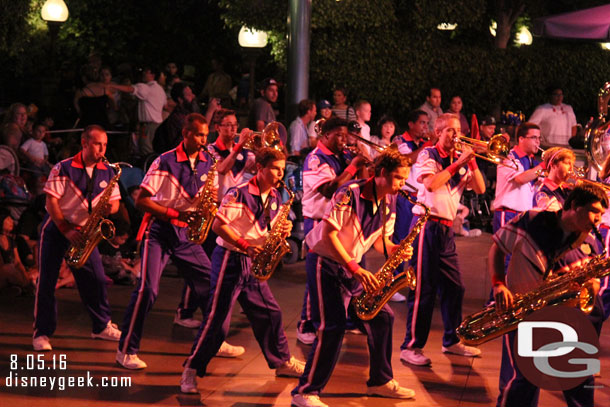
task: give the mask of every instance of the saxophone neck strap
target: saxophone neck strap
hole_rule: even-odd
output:
[[[380,204],[377,194],[375,178],[373,178],[372,187],[374,201],[372,205],[377,206],[377,212],[381,211],[382,221],[382,234],[381,236],[383,247],[385,259],[387,260],[389,256],[388,255],[385,239],[386,231],[385,233],[386,221],[386,201],[384,195]]]
[[[81,159],[83,163],[83,169],[84,169],[87,181],[86,186],[86,194],[88,205],[88,213],[91,214],[92,212],[92,206],[94,181],[96,177],[97,165],[94,164],[92,174],[90,177],[87,171],[87,167],[85,167],[85,162],[81,151]]]

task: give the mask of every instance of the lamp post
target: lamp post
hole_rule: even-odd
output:
[[[50,37],[49,60],[49,68],[44,78],[42,78],[43,84],[41,91],[45,105],[52,106],[52,98],[55,92],[55,82],[56,58],[55,45],[60,25],[67,20],[69,13],[68,9],[63,0],[47,0],[42,7],[41,14],[42,19],[47,22]]]
[[[244,50],[245,56],[250,68],[249,79],[249,88],[248,105],[251,106],[254,98],[255,78],[255,70],[256,58],[260,53],[260,49],[265,47],[267,44],[268,37],[265,32],[256,30],[243,26],[242,27],[238,35],[238,43]]]

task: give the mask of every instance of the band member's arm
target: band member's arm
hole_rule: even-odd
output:
[[[114,214],[118,212],[120,207],[120,202],[119,200],[115,200],[110,202],[110,209],[109,214]]]
[[[240,236],[235,233],[233,229],[222,220],[216,216],[212,225],[212,230],[220,237],[225,241],[241,249],[247,253],[249,257],[254,258],[262,249],[260,246],[251,244],[244,239]]]
[[[242,151],[243,147],[245,143],[252,135],[252,131],[247,128],[243,128],[241,132],[239,137],[239,141],[233,148],[228,156],[222,160],[218,160],[218,164],[217,169],[219,174],[226,174],[234,165],[237,157]]]
[[[147,212],[158,218],[166,220],[177,219],[181,221],[187,221],[193,211],[178,211],[173,208],[164,206],[157,203],[151,199],[152,196],[150,192],[144,188],[140,188],[138,197],[136,198],[135,205],[137,209]]]
[[[435,174],[422,175],[422,180],[424,185],[428,191],[433,192],[435,191],[447,183],[460,168],[468,164],[469,160],[474,159],[474,153],[470,147],[464,147],[462,153],[455,162],[453,162],[450,166]],[[474,187],[476,193],[483,193],[477,191]],[[485,190],[483,181],[483,192]]]
[[[72,244],[80,244],[84,243],[84,237],[80,232],[75,229],[75,226],[68,222],[65,218],[59,205],[59,200],[47,193],[46,200],[46,207],[50,217],[61,232]]]
[[[504,269],[505,254],[498,246],[495,242],[493,242],[488,254],[488,269],[491,275],[493,286],[493,295],[496,303],[496,307],[500,310],[503,310],[512,305],[513,301],[513,296],[506,286],[506,277]]]
[[[468,185],[475,193],[479,194],[483,194],[486,188],[485,185],[485,181],[474,159],[470,162],[474,165],[471,167],[472,173],[472,178]]]
[[[519,185],[522,185],[535,179],[538,178],[538,171],[540,171],[544,169],[544,167],[542,163],[537,166],[525,171],[518,175],[513,178],[514,182],[515,182]]]
[[[340,258],[343,266],[352,273],[355,278],[361,283],[365,291],[369,292],[377,290],[379,288],[380,284],[375,277],[374,274],[364,269],[357,264],[355,260],[351,258],[338,238],[338,230],[327,221],[323,221],[324,225],[323,235],[328,236],[330,243],[329,248],[333,253],[335,258]]]
[[[326,198],[331,199],[333,194],[338,188],[340,186],[354,177],[359,168],[361,168],[366,162],[364,158],[360,156],[356,156],[352,161],[348,167],[338,176],[332,180],[319,186],[316,190],[320,193]]]

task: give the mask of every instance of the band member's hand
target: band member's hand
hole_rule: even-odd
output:
[[[513,295],[507,287],[503,284],[498,284],[493,287],[493,294],[496,308],[499,312],[505,310],[513,304]]]
[[[374,274],[362,268],[360,268],[354,273],[354,277],[360,282],[364,289],[368,293],[373,292],[380,288],[380,284],[376,278]]]
[[[360,168],[364,166],[368,161],[367,160],[364,156],[360,155],[357,155],[356,157],[352,159],[351,164],[358,168]]]
[[[249,128],[245,128],[240,132],[238,144],[242,144],[246,142],[253,136],[253,132]]]
[[[412,246],[407,246],[407,247],[405,250],[405,255],[409,257],[412,257],[414,251]],[[390,253],[394,253],[395,251],[399,249],[400,245],[398,244],[394,245],[390,248]]]
[[[247,249],[247,255],[252,259],[262,251],[262,247],[260,246],[250,245]]]
[[[212,198],[214,202],[218,202],[218,188],[213,188],[211,191]]]
[[[468,163],[471,159],[475,157],[474,152],[471,147],[464,145],[463,145],[461,149],[462,152],[457,161],[460,165],[464,165]]]
[[[70,242],[73,245],[84,245],[86,241],[86,239],[81,232],[73,228],[71,228],[65,232],[64,235]]]
[[[282,229],[282,235],[286,237],[288,237],[290,234],[293,227],[293,226],[292,222],[287,220],[288,221],[284,222]]]
[[[180,211],[177,219],[182,222],[189,223],[193,221],[194,221],[197,216],[197,212],[195,211]]]

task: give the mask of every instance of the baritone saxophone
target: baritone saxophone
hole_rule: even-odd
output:
[[[397,291],[405,287],[409,287],[413,291],[416,286],[416,277],[413,268],[407,265],[405,266],[406,270],[395,276],[393,271],[401,264],[408,261],[411,257],[407,253],[407,249],[411,247],[415,238],[417,237],[428,218],[431,210],[425,205],[416,201],[408,194],[401,190],[398,192],[407,198],[412,204],[420,206],[424,209],[424,213],[418,220],[410,232],[399,244],[397,249],[391,254],[383,265],[375,275],[381,285],[379,289],[372,292],[364,292],[353,300],[356,313],[359,318],[363,320],[370,320],[376,316],[382,308]]]

